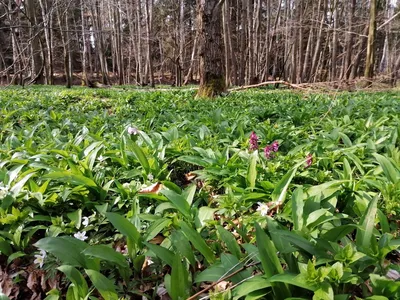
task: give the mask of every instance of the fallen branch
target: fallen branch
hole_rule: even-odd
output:
[[[243,86],[229,89],[228,91],[230,92],[233,91],[237,91],[246,89],[255,88],[268,85],[275,84],[282,84],[295,89],[306,90],[306,89],[294,84],[292,84],[286,81],[280,80],[276,81],[268,81],[252,85]]]

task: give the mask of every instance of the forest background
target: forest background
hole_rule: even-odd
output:
[[[93,85],[93,83],[128,85],[134,84],[141,85],[170,84],[179,86],[200,80],[200,58],[204,53],[205,42],[199,33],[199,7],[206,1],[184,0],[0,0],[0,84],[65,84],[69,86],[76,84]],[[221,39],[221,52],[226,85],[245,85],[279,79],[294,83],[338,81],[347,83],[362,76],[369,78],[376,76],[380,80],[395,86],[400,64],[400,26],[398,2],[391,0],[231,0],[220,1],[212,0],[220,18],[221,32],[215,39]]]

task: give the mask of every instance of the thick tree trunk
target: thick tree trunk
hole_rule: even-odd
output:
[[[201,50],[200,53],[200,85],[197,96],[202,97],[213,97],[225,92],[226,92],[225,76],[224,71],[224,54],[222,34],[222,19],[221,15],[222,11],[222,5],[224,1],[212,0],[198,0],[199,28],[199,34]]]

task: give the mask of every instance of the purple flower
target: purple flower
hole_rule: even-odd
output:
[[[307,155],[306,160],[306,167],[304,168],[307,168],[311,166],[313,162],[313,156],[311,153]]]
[[[270,159],[271,157],[271,153],[273,150],[272,146],[270,145],[269,145],[265,147],[264,150],[264,154],[267,159]]]
[[[279,142],[275,140],[271,145],[273,151],[276,152],[278,151],[279,147]]]
[[[250,146],[250,150],[257,150],[258,148],[258,137],[254,131],[253,131],[250,136],[249,142]]]
[[[134,127],[129,127],[127,130],[128,134],[133,135],[139,134],[138,133],[138,129]]]

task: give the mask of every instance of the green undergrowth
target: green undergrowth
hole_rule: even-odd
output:
[[[19,297],[28,299],[35,293],[43,299],[132,299],[136,297],[184,299],[196,294],[217,299],[393,299],[400,296],[399,268],[400,160],[400,94],[395,92],[375,93],[307,94],[284,91],[259,90],[233,93],[213,100],[195,99],[195,90],[148,91],[126,88],[95,89],[50,87],[4,88],[0,93],[0,265],[5,275],[3,282],[19,287]],[[17,298],[14,289],[4,289],[0,296]]]

